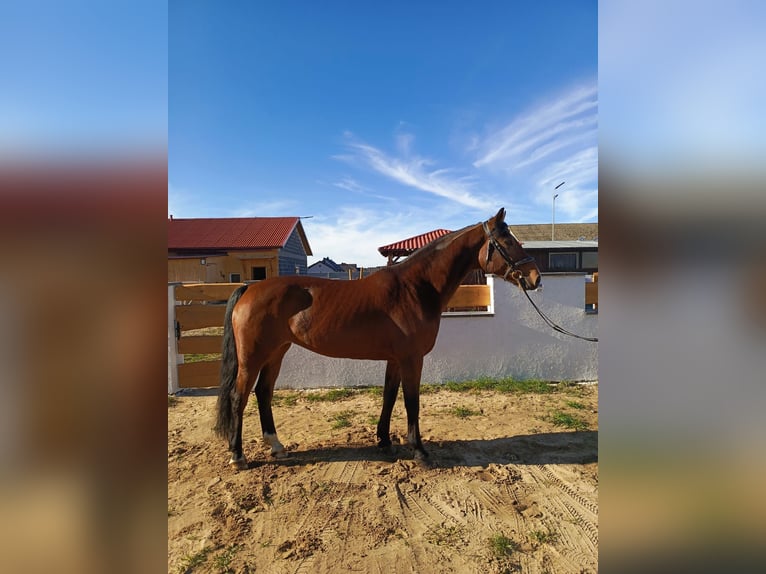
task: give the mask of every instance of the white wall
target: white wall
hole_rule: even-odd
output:
[[[511,376],[518,379],[573,380],[597,380],[597,344],[577,339],[555,332],[543,322],[518,288],[497,278],[493,281],[489,278],[494,290],[494,315],[464,316],[443,316],[435,348],[425,357],[422,379],[423,383],[438,383],[487,377],[496,378]],[[320,356],[294,345],[286,354],[276,388],[304,388],[383,385],[385,362],[336,359]],[[584,311],[584,276],[580,274],[553,274],[543,276],[544,290],[530,293],[531,297],[550,318],[566,329],[584,336],[597,336],[597,315],[586,315]]]

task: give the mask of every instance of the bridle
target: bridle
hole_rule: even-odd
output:
[[[519,266],[536,261],[533,257],[529,256],[517,261],[513,260],[502,245],[498,242],[494,234],[494,230],[490,230],[486,221],[481,223],[489,241],[486,258],[485,267],[489,266],[493,253],[493,249],[497,251],[508,266],[502,279],[506,280],[509,274],[521,284],[523,276]]]
[[[541,317],[545,323],[557,332],[590,342],[598,342],[598,338],[592,337],[585,337],[571,332],[558,325],[546,315],[539,308],[529,296],[521,270],[517,267],[535,261],[534,257],[528,256],[516,262],[512,259],[504,248],[497,240],[494,234],[494,230],[490,230],[487,222],[481,223],[489,241],[485,266],[488,267],[492,256],[492,249],[497,250],[503,260],[507,263],[508,267],[502,279],[507,280],[509,273],[518,283],[518,284],[533,307]]]

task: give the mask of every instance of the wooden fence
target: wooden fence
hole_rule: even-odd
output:
[[[182,388],[214,387],[219,385],[220,355],[222,344],[222,332],[226,303],[231,293],[242,283],[209,283],[187,284],[169,283],[168,288],[168,392],[173,393]],[[452,315],[463,313],[492,314],[493,292],[490,285],[461,285],[449,303],[447,314]]]
[[[585,282],[585,301],[586,309],[592,312],[597,312],[598,306],[598,272],[593,273],[593,282]]]

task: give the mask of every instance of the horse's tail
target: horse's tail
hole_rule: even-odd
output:
[[[224,324],[223,342],[219,392],[217,406],[217,420],[214,431],[223,438],[230,439],[235,431],[236,427],[236,419],[240,398],[236,392],[236,382],[238,371],[238,361],[235,341],[232,324],[232,316],[234,307],[248,287],[248,285],[243,285],[234,291],[228,301],[225,313]]]

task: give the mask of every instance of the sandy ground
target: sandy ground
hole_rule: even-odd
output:
[[[598,540],[597,385],[561,389],[549,394],[505,394],[492,391],[468,392],[442,391],[421,396],[421,431],[430,455],[429,464],[416,462],[404,440],[407,419],[400,396],[392,420],[393,455],[386,455],[375,448],[375,426],[382,398],[365,391],[336,401],[308,401],[307,392],[277,391],[274,412],[280,438],[291,453],[285,460],[272,460],[262,442],[255,400],[249,403],[244,424],[245,451],[251,469],[239,473],[228,468],[226,445],[212,434],[215,397],[211,392],[176,398],[168,407],[168,572],[260,572],[291,573],[346,572],[442,574],[448,572],[596,573]],[[553,423],[555,412],[576,415],[588,428],[577,431]]]

